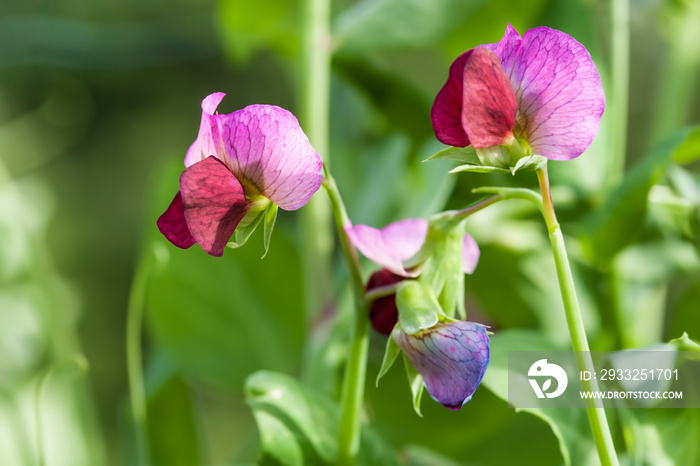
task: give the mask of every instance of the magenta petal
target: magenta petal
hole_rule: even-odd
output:
[[[476,323],[459,321],[458,322],[440,323],[415,335],[408,335],[400,329],[395,329],[392,336],[417,371],[422,375],[425,386],[432,398],[447,408],[456,410],[469,401],[484,376],[490,357],[489,346],[489,339],[485,326]]]
[[[462,53],[450,66],[448,80],[438,93],[431,110],[431,120],[437,139],[444,144],[457,147],[465,147],[470,145],[470,140],[462,125],[463,83],[463,75],[465,65],[472,53],[473,49]]]
[[[184,214],[189,230],[196,241],[207,253],[216,256],[221,256],[227,243],[238,224],[246,214],[246,200],[243,188],[240,183],[220,160],[214,157],[209,157],[190,166],[181,174],[180,181]]]
[[[180,248],[186,249],[192,246],[196,242],[191,234],[187,225],[184,214],[182,196],[179,190],[166,211],[161,215],[157,221],[157,225],[159,230],[171,243]]]
[[[499,145],[512,138],[512,132],[517,109],[517,101],[509,80],[502,68],[498,57],[489,48],[477,47],[472,53],[464,68],[461,124],[468,135],[472,146],[476,148],[481,148]]]
[[[190,147],[185,158],[185,166],[188,167],[210,156],[217,156],[217,148],[215,142],[218,138],[212,134],[212,121],[211,117],[215,112],[219,104],[226,94],[219,92],[207,96],[201,103],[202,115],[198,137]],[[218,130],[214,126],[214,132]]]
[[[477,243],[472,236],[467,233],[465,233],[463,240],[463,248],[462,252],[463,258],[463,272],[466,274],[472,274],[477,267],[480,256],[480,250]]]
[[[517,136],[526,139],[534,153],[555,160],[569,160],[579,156],[586,150],[598,132],[600,119],[604,111],[605,99],[597,69],[585,47],[565,33],[544,27],[529,30],[521,40],[517,41],[517,32],[509,26],[503,39],[498,43],[487,46],[498,55],[506,73],[509,77],[518,102],[518,113],[514,131]]]
[[[402,262],[414,256],[420,249],[425,240],[428,228],[428,220],[420,219],[407,219],[392,223],[381,229],[378,229],[364,225],[347,226],[345,229],[353,245],[359,249],[365,257],[398,275],[406,277],[413,275],[404,269]]]

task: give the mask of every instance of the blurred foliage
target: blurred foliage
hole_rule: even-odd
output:
[[[34,409],[39,409],[47,465],[135,464],[135,449],[128,405],[123,326],[129,285],[139,254],[156,241],[167,250],[162,269],[149,277],[144,340],[150,453],[154,464],[254,464],[263,450],[266,464],[308,464],[331,457],[350,312],[343,263],[334,264],[338,300],[307,327],[304,318],[297,221],[293,213],[281,212],[264,261],[263,232],[255,233],[246,245],[215,260],[196,248],[178,251],[159,237],[154,221],[174,196],[185,150],[197,135],[201,98],[214,91],[228,91],[221,113],[254,103],[271,103],[295,110],[300,58],[302,4],[297,0],[117,1],[7,0],[0,3],[0,267],[0,457],[5,465],[36,464]],[[577,161],[550,164],[555,201],[571,255],[584,320],[594,350],[612,350],[657,344],[682,335],[700,336],[700,129],[686,126],[698,122],[698,1],[652,1],[633,4],[627,175],[611,192],[604,187],[602,172],[609,157],[608,115],[593,146]],[[542,24],[570,33],[588,47],[606,84],[610,32],[607,3],[590,0],[471,0],[337,0],[333,1],[331,153],[333,172],[354,222],[380,226],[398,219],[466,206],[478,199],[470,189],[484,185],[534,187],[533,175],[448,174],[453,162],[421,162],[444,147],[434,140],[429,115],[433,97],[443,83],[451,60],[474,45],[498,41],[509,22],[521,32]],[[386,340],[372,334],[364,419],[372,426],[362,439],[365,464],[402,464],[418,465],[489,464],[595,464],[583,411],[517,413],[504,402],[505,356],[510,349],[566,348],[568,339],[545,230],[536,210],[522,201],[507,201],[469,218],[467,229],[481,245],[481,261],[474,275],[466,277],[468,318],[488,324],[494,332],[492,363],[473,400],[455,414],[425,398],[422,419],[414,414],[404,371],[395,367],[374,387]],[[697,464],[698,410],[619,410],[615,410],[616,444],[629,465]],[[52,370],[82,354],[90,361],[89,375],[76,377]],[[37,403],[33,400],[38,382],[50,371]]]

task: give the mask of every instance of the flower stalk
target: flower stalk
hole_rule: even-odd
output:
[[[334,180],[330,175],[326,167],[324,167],[325,173],[323,184],[329,196],[332,210],[339,239],[345,260],[349,268],[352,281],[355,304],[355,313],[351,347],[343,384],[341,405],[342,411],[339,431],[338,448],[338,465],[352,465],[360,447],[360,424],[361,410],[364,394],[367,362],[369,321],[368,316],[368,302],[365,296],[365,290],[357,253],[344,228],[350,222],[341,196]]]
[[[548,231],[553,253],[567,321],[573,348],[576,354],[576,359],[579,370],[594,372],[594,367],[589,351],[589,347],[578,303],[572,274],[561,229],[556,217],[551,195],[546,165],[537,169],[537,176],[541,191],[544,207],[543,212]],[[598,454],[603,466],[618,466],[618,462],[614,445],[603,406],[600,400],[587,398],[585,402],[588,416]],[[587,381],[582,381],[583,391],[598,391],[598,382],[594,379]]]

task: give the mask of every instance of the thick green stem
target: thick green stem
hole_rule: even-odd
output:
[[[567,323],[579,370],[595,372],[584,327],[579,308],[573,279],[562,233],[557,220],[551,196],[546,166],[537,170],[537,174],[544,206],[544,215],[548,230],[555,261],[558,279],[562,295]],[[603,406],[601,400],[595,399],[586,399],[585,403],[590,424],[602,466],[615,466],[619,464]],[[597,380],[582,381],[583,391],[598,391]]]
[[[612,99],[611,106],[613,110],[610,136],[611,150],[609,159],[611,164],[607,171],[607,189],[613,189],[623,179],[625,167],[628,117],[630,61],[630,33],[629,0],[611,0],[610,8],[612,33],[611,44]]]
[[[131,286],[128,304],[127,317],[127,331],[126,338],[127,362],[131,407],[134,426],[138,460],[140,465],[149,464],[149,457],[147,437],[147,416],[145,388],[143,374],[141,339],[142,324],[147,283],[155,261],[154,250],[148,249],[141,254]]]
[[[342,399],[342,411],[339,432],[337,465],[352,465],[360,447],[360,422],[366,374],[369,320],[367,314],[368,308],[362,276],[356,251],[344,229],[349,221],[343,202],[334,180],[326,171],[326,179],[323,184],[328,193],[343,254],[349,268],[352,281],[355,303],[355,315],[352,342],[343,384]]]
[[[300,108],[299,114],[301,125],[315,149],[328,165],[329,142],[330,58],[330,0],[303,0],[303,36],[302,65],[299,82]],[[333,236],[329,228],[331,212],[326,198],[319,196],[314,196],[304,209],[300,211],[300,224],[302,243],[302,265],[304,277],[307,321],[311,321],[315,314],[331,299],[331,259],[333,247]]]

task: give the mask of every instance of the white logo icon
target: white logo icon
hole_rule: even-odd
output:
[[[559,366],[555,364],[547,362],[547,359],[542,359],[535,362],[530,368],[528,372],[528,377],[550,377],[544,381],[541,389],[536,379],[528,379],[535,393],[538,398],[555,398],[561,395],[566,389],[568,382],[568,378],[566,372]],[[557,382],[557,388],[552,392],[547,392],[551,385],[553,377]]]

